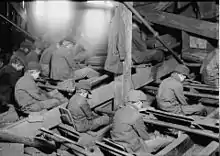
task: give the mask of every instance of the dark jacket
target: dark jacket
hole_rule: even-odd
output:
[[[49,77],[50,73],[50,65],[53,52],[57,49],[56,44],[54,44],[52,45],[43,51],[41,56],[40,59],[39,64],[40,62],[42,72],[40,73],[43,75],[47,77]]]
[[[27,63],[30,62],[39,62],[39,56],[36,52],[32,50],[33,51],[31,51],[26,55],[26,59]]]
[[[5,66],[0,70],[0,94],[3,99],[0,99],[3,103],[3,101],[9,103],[14,103],[13,96],[14,86],[15,88],[16,83],[18,80],[22,75],[23,74],[22,71],[18,71],[9,64]]]
[[[61,47],[54,51],[52,55],[51,62],[50,78],[54,79],[55,80],[64,80],[74,78],[74,73],[77,68],[76,63],[74,59],[74,56],[75,50],[76,49],[72,48]]]
[[[119,109],[115,114],[113,122],[113,127],[111,132],[111,136],[114,142],[120,144],[126,148],[128,152],[134,152],[134,153],[142,151],[146,151],[144,140],[148,140],[149,138],[149,136],[146,130],[147,130],[145,126],[144,122],[141,115],[138,111],[137,109],[130,105],[128,105],[123,108]]]
[[[187,105],[186,99],[183,92],[183,85],[180,81],[179,78],[174,75],[172,75],[172,76],[162,81],[162,82],[159,87],[158,91],[157,98],[158,107],[163,110],[166,111],[174,113],[178,113],[182,112],[181,107],[181,105]]]
[[[30,111],[30,112],[35,111],[40,111],[44,109],[48,109],[54,107],[59,101],[56,99],[51,98],[53,97],[48,96],[48,94],[44,91],[38,87],[33,78],[27,73],[22,77],[20,78],[16,84],[15,89],[15,99],[17,102],[17,103],[21,109],[21,110]]]
[[[88,124],[92,124],[90,122],[94,117],[94,115],[88,103],[86,98],[82,96],[78,93],[76,93],[69,101],[69,105],[68,103],[67,108],[70,112],[74,121],[74,124],[77,131],[85,131],[89,129],[87,128],[91,126]]]
[[[200,72],[202,75],[202,79],[204,83],[215,87],[219,87],[219,49],[215,49],[215,50],[208,54],[206,58],[203,61],[203,63],[201,67]]]

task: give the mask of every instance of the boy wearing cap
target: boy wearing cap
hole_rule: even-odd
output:
[[[37,47],[33,45],[31,51],[26,55],[26,59],[27,63],[32,62],[39,62],[39,58],[41,53],[41,49],[40,49]]]
[[[186,103],[186,98],[184,95],[183,90],[183,86],[182,82],[189,76],[189,70],[186,66],[182,65],[178,65],[173,72],[170,77],[162,81],[162,82],[159,87],[157,96],[157,100],[158,108],[164,111],[178,114],[191,115],[201,115],[205,114],[205,109],[203,105],[201,104],[188,105],[187,101]]]
[[[74,121],[74,128],[79,132],[85,132],[97,129],[98,128],[101,126],[107,125],[110,123],[110,119],[107,115],[99,116],[98,116],[93,112],[92,111],[87,101],[89,94],[91,94],[90,89],[91,91],[91,84],[86,81],[80,81],[76,86],[76,94],[72,96],[72,97],[69,101],[69,105],[68,103],[67,108],[70,112]]]
[[[167,145],[172,142],[173,138],[165,138],[150,136],[147,131],[147,129],[144,123],[142,116],[139,112],[143,107],[143,102],[147,101],[147,97],[142,91],[136,90],[131,90],[128,94],[128,102],[126,106],[121,108],[122,109],[117,110],[113,119],[113,125],[111,133],[111,137],[113,141],[121,145],[130,153],[141,154],[145,154],[157,151],[158,149],[163,147]]]
[[[6,106],[7,108],[7,104],[11,104],[14,103],[12,94],[16,83],[21,76],[23,75],[23,70],[25,66],[25,55],[22,53],[17,53],[13,55],[12,54],[9,64],[3,67],[0,71],[0,102],[2,107]]]
[[[14,97],[14,89],[15,85],[18,80],[23,74],[23,70],[25,66],[25,57],[24,53],[15,53],[15,54],[11,56],[9,64],[8,64],[1,69],[0,72],[0,111],[2,112],[6,112],[7,110],[7,113],[1,117],[1,122],[13,122],[19,119],[19,117],[17,113],[14,108],[14,102],[15,104]]]
[[[20,50],[24,51],[26,54],[30,51],[32,47],[32,43],[28,41],[25,41],[21,43],[20,46]]]
[[[83,59],[79,57],[76,56],[80,56],[78,54],[86,50],[80,45],[82,44],[77,44],[73,43],[68,40],[65,40],[60,42],[60,46],[57,49],[57,50],[52,53],[51,64],[50,74],[50,78],[57,80],[76,79],[82,79],[86,77],[90,78],[100,76],[100,74],[94,70],[90,68],[87,67],[80,69],[81,68],[78,63]]]
[[[36,62],[29,62],[28,65],[28,67],[23,77],[20,78],[16,84],[15,89],[15,101],[16,99],[18,105],[21,110],[22,111],[27,113],[32,112],[38,112],[45,109],[50,109],[59,105],[63,102],[66,102],[59,99],[61,98],[56,98],[52,93],[48,93],[39,88],[35,82],[35,78],[36,80],[39,76],[40,72],[40,65]]]

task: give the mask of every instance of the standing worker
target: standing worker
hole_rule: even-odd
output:
[[[178,65],[173,72],[170,77],[163,80],[159,87],[157,96],[157,100],[158,108],[164,111],[178,114],[191,115],[202,115],[206,114],[205,107],[201,104],[197,104],[189,105],[186,101],[186,97],[184,96],[183,89],[183,82],[189,75],[189,68],[183,65]]]

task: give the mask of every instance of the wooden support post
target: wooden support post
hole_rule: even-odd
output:
[[[202,20],[195,19],[193,18],[187,17],[180,15],[169,13],[157,11],[152,11],[146,10],[143,6],[142,10],[141,8],[138,8],[138,12],[148,20],[149,22],[165,26],[172,28],[178,29],[187,32],[199,35],[205,37],[217,40],[219,39],[219,36],[217,32],[219,31],[219,24]]]
[[[132,85],[131,73],[132,59],[131,49],[132,47],[132,12],[128,9],[122,4],[120,4],[119,7],[119,9],[122,9],[122,19],[124,24],[125,30],[125,59],[123,63],[123,91],[122,93],[123,97],[123,101],[125,105],[127,102],[127,95],[129,91],[133,88],[135,87],[133,86]],[[130,5],[133,5],[133,2],[129,2]]]

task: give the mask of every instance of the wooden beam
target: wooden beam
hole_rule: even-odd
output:
[[[201,129],[196,129],[181,125],[171,123],[157,120],[153,119],[144,118],[144,122],[146,123],[155,125],[163,127],[171,128],[186,132],[187,133],[189,133],[199,135],[210,138],[210,139],[217,140],[215,141],[219,140],[219,134],[217,133],[213,133],[209,131],[199,130]]]
[[[131,50],[132,44],[132,14],[121,2],[118,8],[122,10],[121,11],[122,16],[123,24],[125,31],[125,47],[125,59],[123,63],[123,83],[122,81],[123,87],[123,93],[122,91],[123,99],[123,103],[126,104],[127,102],[127,96],[129,91],[135,87],[132,84],[131,74],[132,58]],[[127,2],[131,5],[133,5],[133,2]]]
[[[219,143],[215,141],[212,141],[209,145],[204,148],[200,153],[193,155],[196,156],[217,156],[218,154],[216,153],[219,153]]]
[[[148,28],[148,29],[161,44],[169,51],[167,52],[170,52],[175,59],[181,64],[185,64],[183,62],[173,50],[161,39],[158,33],[158,32],[155,31],[143,17],[128,3],[127,2],[123,2],[126,7],[134,14],[136,15],[134,16],[137,16],[140,21],[144,24],[144,26]]]
[[[219,28],[219,24],[201,20],[196,19],[179,15],[175,14],[168,13],[164,12],[154,11],[150,12],[143,7],[142,10],[140,7],[139,10],[138,10],[141,15],[145,17],[145,19],[149,21],[150,22],[161,25],[177,29],[181,30],[195,34],[213,39],[219,39],[219,33],[218,35]]]
[[[189,136],[185,134],[182,134],[179,138],[175,139],[172,143],[165,147],[165,148],[155,155],[156,156],[173,156],[171,155],[175,156],[182,155],[191,147],[192,147],[193,143]]]
[[[192,96],[204,98],[217,99],[218,101],[219,97],[220,96],[215,95],[200,93],[195,93],[184,91],[183,93],[185,94],[183,95]],[[158,88],[159,87],[148,86],[144,86],[145,89],[154,90],[156,90],[157,92]],[[215,103],[212,105],[217,106],[218,106],[218,103]]]

